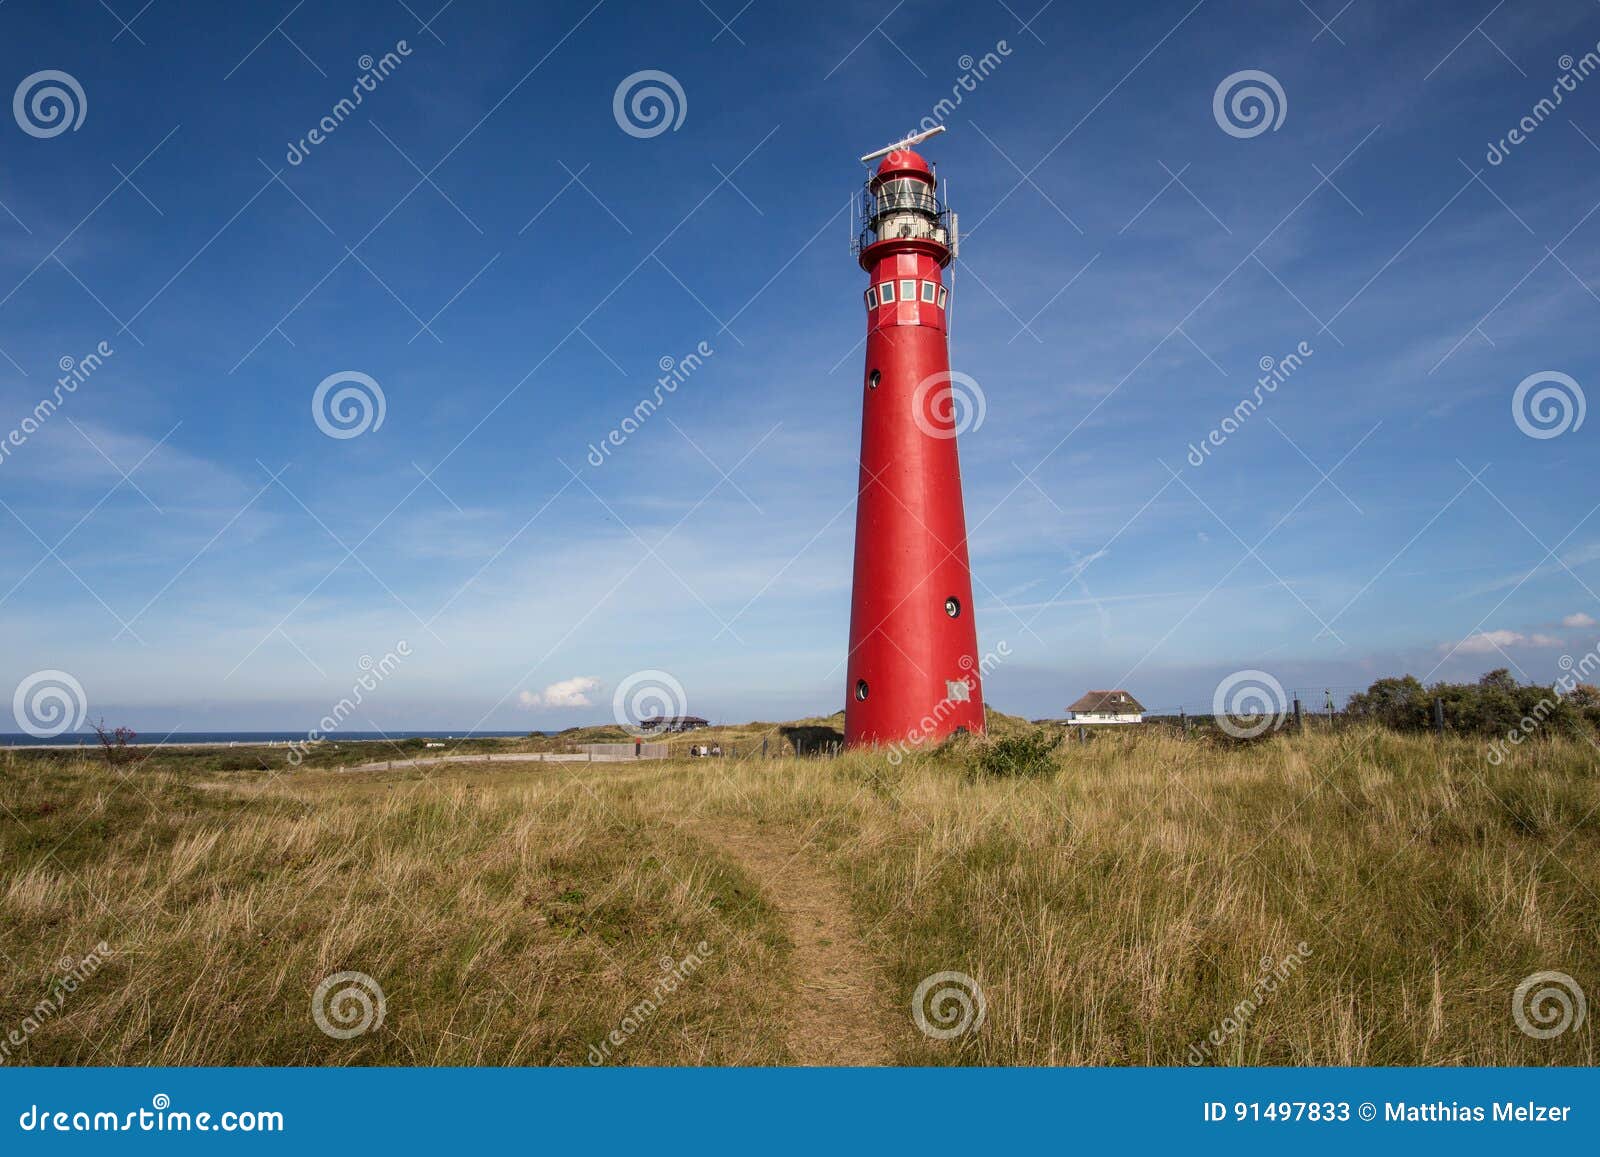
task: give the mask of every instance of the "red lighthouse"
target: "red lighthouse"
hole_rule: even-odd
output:
[[[958,427],[948,345],[950,300],[942,272],[953,258],[953,216],[942,206],[932,166],[909,147],[934,134],[924,133],[862,159],[884,159],[867,184],[858,259],[870,282],[865,294],[867,333],[845,728],[847,746],[933,742],[960,729],[980,734],[985,727],[956,436]]]

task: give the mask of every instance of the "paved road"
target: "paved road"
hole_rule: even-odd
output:
[[[377,761],[339,769],[345,771],[391,770],[396,768],[419,767],[451,763],[474,763],[563,762],[638,762],[637,757],[630,755],[598,755],[559,753],[506,753],[482,755],[449,755],[434,757]]]

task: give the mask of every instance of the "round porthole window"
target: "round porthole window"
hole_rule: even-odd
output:
[[[874,389],[878,388],[881,380],[881,374],[879,370],[875,369],[870,371],[868,382],[869,388]]]
[[[961,604],[958,598],[954,596],[948,596],[944,603],[944,607],[946,615],[953,619],[958,618],[961,612]]]
[[[865,701],[868,697],[869,690],[866,680],[857,680],[855,687],[855,696],[858,701]]]

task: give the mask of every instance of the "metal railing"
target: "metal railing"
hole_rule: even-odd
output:
[[[851,253],[856,256],[866,247],[879,241],[903,237],[927,238],[947,247],[954,253],[958,244],[956,215],[932,192],[898,192],[875,196],[868,184],[859,198],[851,201]],[[902,224],[896,232],[880,233],[879,228],[884,218],[904,214],[915,214],[927,222],[926,229],[907,232]]]
[[[879,241],[905,237],[926,238],[953,249],[953,215],[946,209],[936,214],[923,230],[907,232],[903,228],[901,232],[879,233],[874,224],[876,218],[869,219],[868,224],[858,232],[851,249],[852,254],[857,254],[866,247]]]

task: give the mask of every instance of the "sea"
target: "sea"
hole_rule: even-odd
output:
[[[154,730],[139,733],[130,741],[131,745],[165,744],[170,745],[255,745],[306,741],[306,731],[217,731],[165,733]],[[380,732],[366,731],[341,732],[327,737],[330,741],[378,741],[422,738],[426,739],[453,740],[472,738],[521,738],[531,734],[548,735],[552,732],[508,731],[429,730]],[[0,733],[0,747],[62,746],[98,746],[99,741],[94,732],[73,732],[46,738],[17,733]]]

